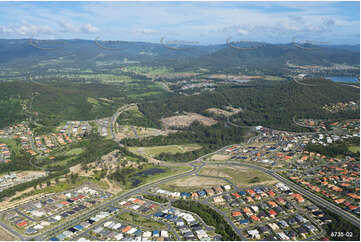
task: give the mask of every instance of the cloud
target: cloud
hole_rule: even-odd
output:
[[[95,33],[99,32],[99,29],[96,27],[90,24],[85,24],[81,26],[81,32],[83,33],[92,34],[90,33]]]
[[[139,29],[134,32],[142,34],[146,35],[149,35],[157,33],[158,31],[155,30],[150,28],[142,28],[144,29]]]
[[[60,31],[64,33],[73,33],[90,34],[99,32],[99,28],[96,27],[91,24],[87,23],[88,24],[76,25],[72,24],[71,22],[66,20],[63,20],[59,22],[61,29]]]
[[[23,23],[22,25],[18,26],[0,26],[0,34],[5,36],[10,35],[26,37],[32,37],[42,35],[51,35],[55,32],[49,26],[41,25],[35,25],[27,23]]]
[[[247,31],[243,29],[238,29],[237,32],[242,35],[248,35],[248,31]]]

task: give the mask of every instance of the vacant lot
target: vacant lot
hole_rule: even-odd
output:
[[[202,147],[196,144],[187,144],[185,145],[170,145],[164,146],[144,147],[129,147],[129,150],[134,153],[145,156],[155,157],[161,153],[174,153],[172,154],[178,153],[182,153],[191,151],[196,150],[201,148]]]
[[[203,177],[195,176],[188,176],[190,177],[181,178],[168,183],[161,186],[161,188],[171,191],[192,191],[209,187],[211,187],[219,185],[224,185],[229,184],[225,181],[220,179],[214,178]]]
[[[244,186],[257,185],[261,185],[272,184],[276,182],[272,177],[254,169],[247,168],[234,166],[216,165],[207,165],[201,169],[200,175],[204,175],[227,178],[236,185],[241,187]]]
[[[222,109],[218,108],[210,108],[206,110],[208,113],[212,113],[216,115],[228,117],[240,112],[241,110],[242,109],[238,109],[229,106]]]
[[[230,159],[231,157],[230,155],[226,155],[216,154],[212,156],[211,159],[211,160],[218,161],[224,161]]]
[[[162,122],[163,127],[167,128],[172,127],[187,127],[191,125],[193,121],[198,121],[204,125],[209,126],[213,125],[217,123],[217,121],[211,118],[206,117],[202,115],[195,113],[188,113],[185,115],[173,116],[161,119],[161,124]]]
[[[2,228],[0,226],[0,237],[1,241],[13,241],[17,239],[11,235],[6,231]]]
[[[349,146],[348,148],[351,152],[355,153],[360,152],[360,147],[358,146]]]

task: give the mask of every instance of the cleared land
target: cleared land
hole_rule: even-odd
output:
[[[128,125],[119,125],[116,135],[118,139],[131,138],[142,138],[152,136],[157,136],[162,135],[166,136],[170,133],[173,133],[177,131],[169,130],[163,130],[152,128],[141,127]]]
[[[196,144],[187,144],[185,145],[171,145],[163,146],[143,147],[129,147],[129,150],[134,153],[145,156],[155,157],[161,153],[174,153],[172,154],[178,153],[182,153],[191,151],[196,150],[201,148],[202,147]]]
[[[161,119],[161,124],[162,122],[163,127],[167,128],[174,127],[187,127],[191,125],[193,121],[198,121],[204,125],[209,126],[213,125],[217,123],[217,121],[211,118],[206,117],[202,115],[195,113],[188,113],[185,115],[173,116]]]
[[[18,240],[10,234],[1,227],[0,228],[0,240],[3,241],[13,241]]]
[[[216,178],[212,178],[196,176],[189,176],[191,177],[181,178],[173,181],[163,185],[161,185],[161,188],[171,191],[191,191],[219,185],[224,185],[228,184],[227,182],[221,179]]]
[[[216,154],[212,156],[211,159],[211,160],[218,161],[222,161],[230,159],[231,157],[230,155],[226,155]]]
[[[236,185],[240,187],[244,186],[257,185],[261,185],[272,184],[276,182],[272,177],[254,169],[249,169],[249,168],[219,165],[207,165],[200,170],[200,175],[202,175],[227,178]]]
[[[358,146],[351,146],[347,148],[349,149],[349,150],[354,153],[360,152],[360,147]]]
[[[206,110],[206,112],[215,114],[216,115],[228,117],[240,112],[242,110],[240,109],[239,109],[228,106],[223,109],[215,108],[210,108]]]

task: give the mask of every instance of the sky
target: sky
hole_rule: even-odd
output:
[[[256,41],[274,43],[305,42],[331,44],[360,44],[360,2],[267,2],[0,2],[0,38],[12,39],[23,38],[48,39],[87,39],[137,41],[159,43],[160,41],[198,44],[220,44],[229,41]]]

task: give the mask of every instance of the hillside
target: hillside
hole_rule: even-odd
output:
[[[205,68],[212,71],[229,70],[240,67],[247,68],[261,68],[267,70],[279,70],[283,68],[287,61],[300,65],[325,65],[338,64],[359,65],[359,52],[355,46],[307,46],[310,50],[299,48],[292,44],[272,44],[252,42],[231,43],[230,45],[224,44],[201,46],[203,45],[183,46],[173,46],[160,43],[152,43],[117,41],[112,42],[88,40],[38,40],[22,39],[12,40],[0,39],[0,64],[4,66],[22,67],[23,72],[41,68],[35,63],[62,58],[61,67],[93,67],[96,61],[113,61],[119,64],[125,59],[155,66],[162,65],[173,67],[178,71],[199,68]]]
[[[319,86],[306,86],[298,84],[295,82],[275,82],[271,83],[257,82],[243,86],[221,87],[212,92],[205,92],[200,95],[186,96],[176,96],[168,98],[167,100],[140,105],[140,110],[149,118],[155,120],[173,115],[179,112],[192,112],[201,113],[208,116],[206,109],[213,107],[221,108],[226,106],[239,107],[244,111],[232,116],[231,119],[236,123],[250,125],[262,125],[273,128],[291,130],[300,130],[300,127],[294,125],[292,120],[293,116],[302,117],[325,118],[337,118],[339,117],[356,118],[360,117],[358,112],[340,113],[335,114],[328,113],[322,109],[322,105],[333,103],[359,100],[359,89],[353,87],[341,85],[328,80],[321,79],[304,81]]]

